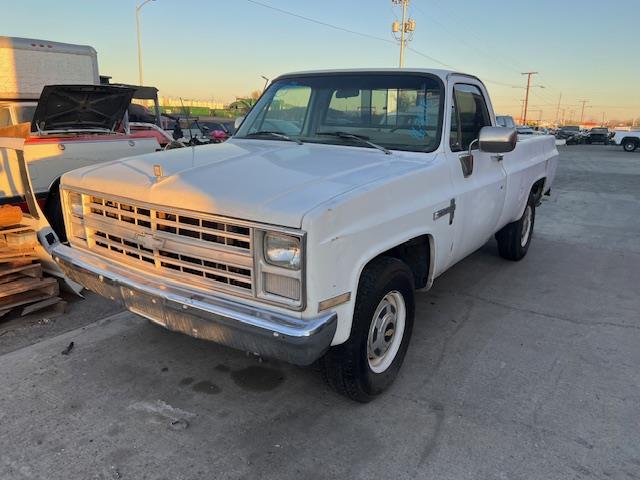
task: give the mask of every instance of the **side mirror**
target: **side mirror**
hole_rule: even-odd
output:
[[[515,149],[517,141],[517,129],[501,127],[485,126],[480,130],[479,137],[479,147],[481,151],[489,153],[495,153],[499,154],[511,152]]]
[[[239,116],[241,117],[237,117],[234,122],[234,128],[237,130],[240,126],[244,120],[245,117],[243,116]]]

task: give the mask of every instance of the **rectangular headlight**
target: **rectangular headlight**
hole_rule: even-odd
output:
[[[76,192],[67,192],[67,196],[69,212],[74,216],[79,218],[83,218],[84,213],[82,195]]]
[[[300,238],[288,235],[277,233],[266,233],[264,236],[264,255],[266,262],[274,266],[295,270],[299,270],[301,266],[301,247]]]
[[[77,192],[66,190],[61,190],[62,203],[64,220],[67,238],[71,242],[80,242],[85,245],[87,237],[84,222],[84,204],[83,195]]]
[[[256,230],[255,237],[256,247],[254,251],[256,270],[256,295],[259,299],[298,310],[304,308],[305,304],[305,236],[304,232],[291,229],[282,228],[275,230],[262,229]]]

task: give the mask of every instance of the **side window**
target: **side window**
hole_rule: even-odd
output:
[[[11,124],[11,119],[10,112],[8,108],[0,108],[0,127],[4,127],[12,125]]]
[[[452,110],[452,125],[450,141],[452,151],[467,150],[471,142],[479,137],[480,128],[491,125],[486,104],[481,92],[478,87],[472,85],[462,84],[457,84],[454,88],[454,107]]]

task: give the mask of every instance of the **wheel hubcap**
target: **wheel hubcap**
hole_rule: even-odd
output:
[[[386,294],[380,302],[375,311],[372,319],[369,331],[367,345],[368,364],[372,371],[376,373],[382,373],[391,365],[399,349],[403,336],[406,318],[406,308],[403,296],[397,291],[393,291]]]
[[[523,221],[521,237],[521,247],[525,247],[529,239],[531,233],[532,213],[532,209],[530,205],[527,205],[523,217]]]

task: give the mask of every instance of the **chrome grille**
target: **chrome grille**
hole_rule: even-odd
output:
[[[253,294],[254,274],[251,227],[209,215],[148,206],[94,195],[83,195],[84,212],[88,249],[136,266],[143,269],[221,289],[248,294]]]

